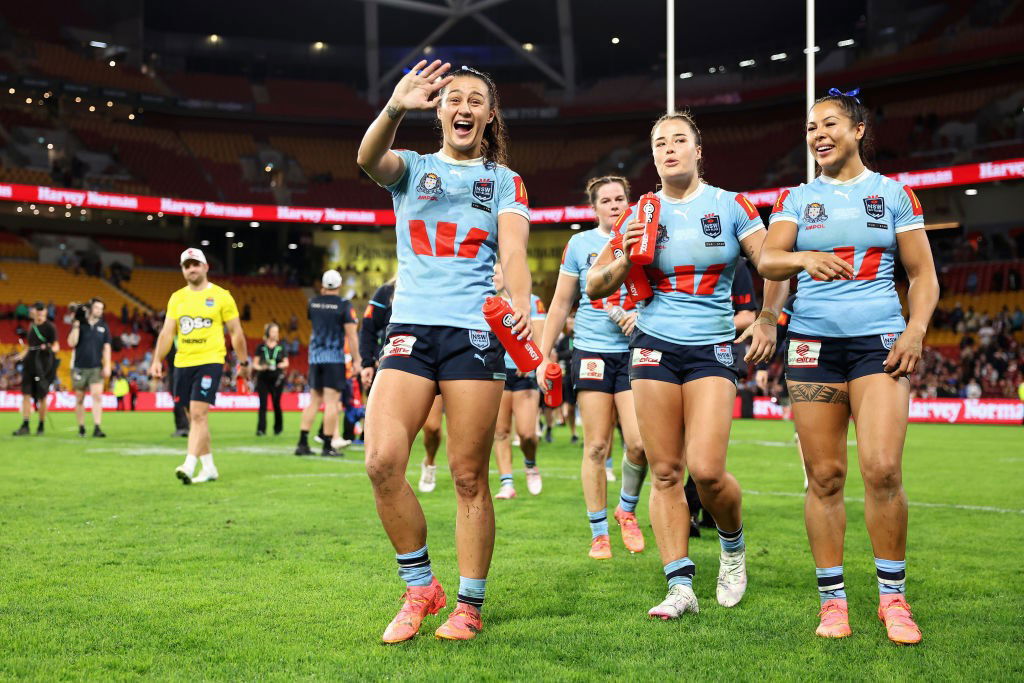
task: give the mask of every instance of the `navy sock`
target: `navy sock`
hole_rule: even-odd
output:
[[[421,549],[405,554],[395,554],[399,567],[398,572],[400,577],[410,586],[429,586],[433,578],[427,547],[425,544]]]
[[[596,512],[588,512],[587,514],[592,533],[592,539],[602,535],[606,536],[609,534],[607,516],[606,508]]]
[[[846,596],[843,569],[843,565],[824,568],[816,568],[816,573],[820,600],[822,604],[827,601],[833,599],[839,599],[846,600]]]

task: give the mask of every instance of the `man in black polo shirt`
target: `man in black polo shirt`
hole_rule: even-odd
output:
[[[111,336],[108,325],[103,319],[105,308],[104,302],[98,298],[93,298],[76,314],[67,341],[68,345],[75,350],[71,373],[72,387],[76,396],[76,415],[79,427],[79,436],[86,436],[84,401],[87,388],[92,397],[93,437],[106,437],[101,428],[102,410],[102,394],[104,383],[111,376]]]
[[[38,301],[30,311],[31,322],[25,341],[19,340],[19,344],[25,344],[25,349],[20,352],[18,358],[22,363],[22,411],[23,422],[20,428],[14,432],[14,436],[30,435],[29,420],[34,400],[38,413],[37,435],[43,434],[47,411],[46,398],[50,387],[55,377],[57,365],[56,353],[59,349],[59,344],[56,340],[57,333],[54,325],[47,321],[46,305]]]

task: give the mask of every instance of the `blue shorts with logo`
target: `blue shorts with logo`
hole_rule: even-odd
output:
[[[571,375],[574,391],[596,391],[613,395],[622,392],[630,390],[629,377],[629,352],[604,353],[587,351],[575,348],[572,357]]]
[[[637,330],[631,339],[630,380],[647,379],[667,382],[679,385],[707,377],[723,377],[735,383],[738,377],[734,364],[732,342],[698,345],[681,345],[652,336]]]
[[[206,364],[188,367],[174,367],[174,384],[173,391],[175,403],[182,403],[186,405],[191,401],[198,401],[205,402],[211,405],[215,404],[216,394],[219,389],[224,367],[223,364]]]
[[[505,350],[491,330],[471,330],[455,327],[394,323],[387,326],[386,340],[379,357],[379,369],[396,369],[430,379],[436,382],[450,380],[506,380],[504,361]]]
[[[883,364],[891,348],[902,332],[843,338],[813,336],[790,332],[787,337],[786,350],[786,379],[793,382],[844,383],[867,375],[885,372]]]
[[[536,371],[532,371],[525,376],[520,376],[514,368],[505,367],[505,373],[506,377],[504,390],[513,392],[529,390],[539,390],[536,378]]]
[[[313,390],[322,391],[325,389],[332,389],[339,392],[343,391],[345,383],[346,372],[344,363],[314,363],[309,365],[309,382],[310,386]]]

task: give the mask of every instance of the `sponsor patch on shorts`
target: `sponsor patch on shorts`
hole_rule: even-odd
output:
[[[788,355],[788,366],[796,368],[802,367],[809,368],[817,368],[821,349],[821,342],[798,339],[790,340]]]
[[[396,335],[389,338],[382,351],[382,357],[401,356],[410,356],[414,345],[417,339],[414,335]]]
[[[632,356],[632,367],[647,366],[658,366],[662,357],[662,351],[652,349],[634,348]]]
[[[887,350],[891,350],[893,346],[898,339],[902,333],[887,333],[880,336],[883,347]]]
[[[589,358],[583,358],[580,363],[579,380],[604,380],[605,361],[603,359]]]
[[[727,343],[723,343],[714,345],[715,354],[716,360],[727,366],[731,366],[733,363],[733,353],[731,344]]]

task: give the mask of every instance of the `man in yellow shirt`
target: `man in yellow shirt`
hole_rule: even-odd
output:
[[[170,350],[172,341],[176,341],[177,351],[174,360],[174,402],[188,404],[189,425],[188,448],[185,462],[174,471],[183,484],[208,482],[219,478],[211,452],[208,419],[209,406],[214,404],[224,367],[226,352],[224,329],[230,334],[232,345],[244,373],[248,373],[249,361],[246,341],[235,302],[229,291],[207,281],[208,261],[200,249],[190,248],[181,253],[181,267],[187,286],[173,293],[168,302],[165,320],[159,336],[149,374],[156,378],[164,377],[163,360]],[[197,462],[202,464],[199,474],[193,475]]]

